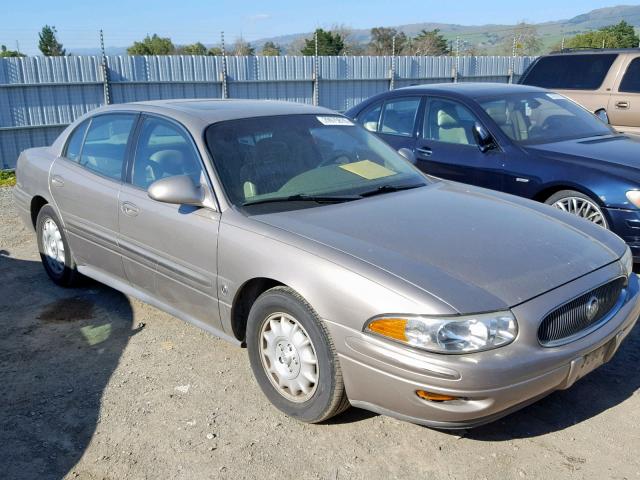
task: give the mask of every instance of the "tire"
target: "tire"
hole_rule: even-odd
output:
[[[58,217],[54,209],[50,205],[46,205],[41,208],[38,214],[36,222],[36,229],[39,252],[44,269],[52,281],[56,284],[62,287],[71,287],[76,285],[79,277],[66,234]]]
[[[307,423],[316,423],[324,421],[342,412],[350,406],[345,390],[337,353],[326,328],[310,305],[296,291],[280,285],[265,292],[254,303],[249,313],[246,338],[250,363],[256,380],[263,392],[275,407],[289,416]],[[278,386],[278,379],[282,379],[288,386]],[[310,361],[314,354],[316,362],[315,369]],[[308,391],[301,390],[305,385]],[[308,346],[305,339],[310,340]]]
[[[554,194],[547,199],[545,203],[559,209],[586,219],[606,229],[609,229],[608,221],[599,203],[589,196],[577,191],[571,190],[563,190]]]

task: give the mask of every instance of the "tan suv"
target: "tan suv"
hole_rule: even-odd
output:
[[[540,57],[527,70],[520,81],[521,84],[543,87],[556,91],[572,99],[610,123],[618,130],[640,134],[640,49],[630,49],[608,50],[571,50]]]

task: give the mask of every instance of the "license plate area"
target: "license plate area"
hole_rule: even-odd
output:
[[[613,342],[609,342],[595,350],[585,355],[581,364],[577,369],[575,381],[590,373],[602,365],[607,357]]]

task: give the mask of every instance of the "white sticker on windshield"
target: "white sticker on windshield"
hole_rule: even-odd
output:
[[[554,93],[548,93],[546,94],[550,99],[557,100],[564,100],[567,98],[562,95]]]
[[[319,116],[315,117],[324,125],[337,126],[352,126],[355,124],[348,119],[344,117],[336,116]]]

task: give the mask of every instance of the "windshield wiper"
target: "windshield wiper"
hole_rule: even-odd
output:
[[[367,191],[360,193],[360,197],[367,197],[387,193],[411,189],[421,187],[426,185],[423,183],[417,183],[415,184],[404,184],[398,185],[388,184],[382,185],[373,190]]]
[[[360,195],[318,195],[297,194],[283,197],[273,197],[248,201],[243,203],[242,206],[281,202],[285,202],[306,201],[320,203],[337,203],[356,200],[362,198]]]

